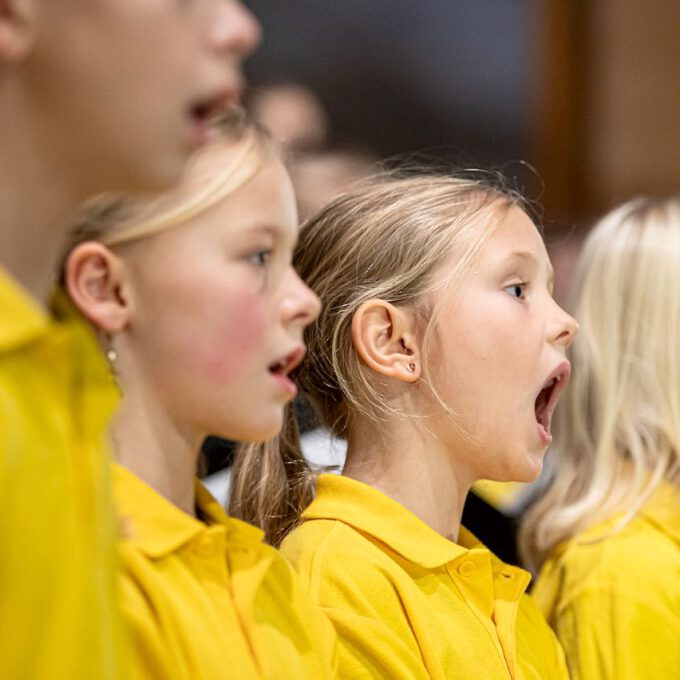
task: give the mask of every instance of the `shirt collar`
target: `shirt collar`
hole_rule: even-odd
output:
[[[669,483],[663,482],[655,491],[642,509],[641,514],[651,523],[664,533],[672,538],[676,543],[680,543],[680,489]]]
[[[371,486],[341,475],[324,474],[318,477],[315,499],[302,515],[302,519],[332,519],[341,521],[380,541],[409,561],[428,569],[439,567],[455,560],[473,549],[488,550],[470,531],[460,527],[458,544],[446,539],[399,503]],[[504,564],[490,553],[494,567]]]
[[[263,533],[253,526],[229,517],[200,481],[196,480],[196,507],[205,521],[200,521],[181,510],[121,465],[114,463],[114,495],[125,539],[137,545],[140,550],[152,558],[160,558],[174,552],[212,527],[219,526],[226,532],[227,543],[248,546],[262,542]]]
[[[10,352],[28,344],[44,336],[48,328],[49,318],[47,314],[33,297],[25,290],[6,272],[0,267],[0,352]]]

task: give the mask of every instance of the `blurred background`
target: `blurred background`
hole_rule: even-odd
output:
[[[459,166],[504,169],[540,206],[547,242],[556,272],[556,299],[565,304],[573,265],[583,237],[593,220],[620,202],[641,194],[660,196],[680,193],[680,2],[674,0],[303,0],[247,0],[264,27],[264,43],[248,64],[249,105],[289,148],[302,217],[312,213],[354,181],[377,170],[379,161],[387,157],[442,160]],[[470,498],[463,521],[503,557],[514,562],[513,526],[524,505],[522,489],[479,488]],[[210,470],[222,468],[230,456],[224,443],[212,442],[207,449]],[[341,463],[342,451],[323,455],[324,445],[311,441],[310,457],[320,466]]]
[[[558,262],[558,296],[563,295],[568,279],[568,262],[588,222],[617,203],[639,194],[668,195],[680,189],[680,2],[673,0],[342,0],[248,0],[264,27],[264,44],[247,66],[253,93],[275,84],[294,83],[304,87],[322,106],[324,138],[312,143],[356,154],[357,166],[347,177],[362,173],[360,160],[420,152],[465,166],[505,168],[542,205],[547,237]],[[516,161],[527,161],[538,176],[522,169]],[[290,115],[301,122],[300,110]]]

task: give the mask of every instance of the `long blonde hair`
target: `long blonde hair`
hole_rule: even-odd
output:
[[[552,484],[545,496],[528,512],[520,536],[522,555],[533,568],[539,567],[553,547],[593,525],[622,513],[612,531],[617,531],[633,518],[662,480],[679,481],[680,464],[680,197],[664,201],[637,199],[621,206],[604,217],[587,237],[577,270],[572,313],[580,321],[580,332],[570,350],[574,376],[556,420],[558,467]]]
[[[505,210],[522,202],[516,193],[494,186],[477,176],[468,179],[429,175],[405,177],[387,176],[373,180],[335,200],[303,225],[293,262],[301,277],[323,302],[320,317],[304,331],[308,356],[294,378],[322,422],[335,436],[345,437],[354,414],[362,414],[379,424],[396,415],[378,386],[357,358],[351,336],[352,317],[363,301],[378,297],[397,306],[410,307],[422,320],[424,353],[437,311],[423,304],[427,294],[442,284],[436,273],[455,254],[457,262],[445,283],[454,286],[468,270]],[[302,456],[293,411],[289,408],[282,436],[264,445],[243,445],[238,451],[233,472],[229,513],[262,527],[269,542],[278,545],[313,497],[313,477]],[[426,364],[423,376],[428,379]]]

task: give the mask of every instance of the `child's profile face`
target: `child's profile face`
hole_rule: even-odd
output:
[[[445,290],[432,349],[433,365],[447,367],[434,375],[434,383],[444,401],[458,415],[444,417],[442,434],[474,478],[485,478],[503,481],[532,481],[540,472],[544,454],[551,440],[550,428],[552,412],[568,378],[569,366],[564,353],[578,325],[552,298],[552,268],[542,239],[528,216],[515,206],[503,216],[499,225],[484,245],[477,260],[460,285]],[[452,416],[469,436],[463,436],[449,425]],[[555,386],[550,382],[559,377]]]
[[[46,153],[53,153],[63,162],[61,170],[71,172],[84,196],[106,190],[127,191],[152,191],[164,189],[179,179],[184,163],[191,152],[205,141],[205,120],[211,110],[237,100],[242,84],[241,61],[253,50],[259,39],[259,26],[238,0],[45,0],[38,4],[35,42],[25,62],[21,66],[31,111],[35,111]]]
[[[297,215],[292,185],[281,162],[272,156],[249,182],[211,208],[186,223],[132,245],[124,258],[128,272],[131,312],[126,330],[118,338],[119,353],[124,362],[123,382],[127,373],[159,406],[164,413],[182,429],[200,437],[211,434],[244,441],[263,440],[275,435],[281,427],[284,405],[294,397],[297,388],[285,375],[301,360],[304,349],[302,331],[318,314],[319,304],[315,295],[302,283],[290,264],[297,233]],[[232,157],[223,149],[213,162],[223,167]]]

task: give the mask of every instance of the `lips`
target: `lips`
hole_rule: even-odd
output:
[[[191,117],[197,125],[208,127],[212,121],[221,117],[228,113],[239,101],[241,88],[239,83],[232,87],[213,92],[212,94],[197,100],[190,106],[189,111]]]
[[[270,372],[275,375],[282,376],[287,376],[292,371],[301,363],[305,353],[305,348],[300,346],[281,359],[278,360],[268,367]]]
[[[294,398],[298,392],[297,386],[289,376],[290,372],[294,370],[301,362],[305,354],[305,350],[304,346],[299,346],[284,357],[270,364],[268,369],[274,380],[279,386],[288,399]]]
[[[570,373],[570,365],[568,361],[563,361],[551,372],[537,396],[535,402],[535,416],[539,433],[544,443],[549,444],[552,440],[551,428],[552,416],[563,391],[568,382]]]

